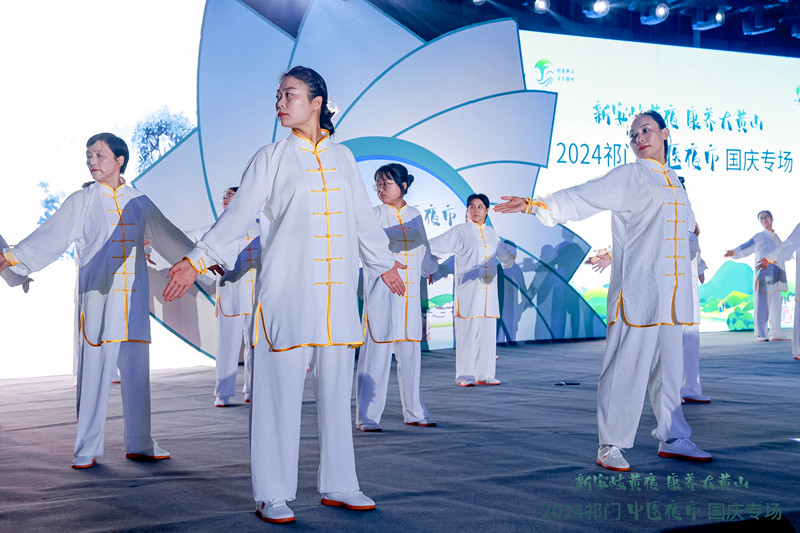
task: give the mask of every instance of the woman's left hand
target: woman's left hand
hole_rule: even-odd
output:
[[[390,270],[382,275],[381,277],[383,281],[391,291],[399,296],[403,296],[405,293],[405,284],[399,274],[397,269],[406,269],[407,267],[401,263],[396,261],[394,267]]]

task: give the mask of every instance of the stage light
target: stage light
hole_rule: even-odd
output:
[[[725,21],[725,7],[720,7],[715,10],[717,11],[708,11],[703,7],[698,7],[695,14],[692,18],[692,29],[698,31],[704,31],[721,26]]]
[[[481,5],[486,2],[484,1],[486,0],[472,0],[474,5]]]
[[[535,0],[533,8],[536,13],[541,14],[545,13],[549,11],[550,5],[550,0]]]
[[[754,7],[752,17],[743,19],[742,24],[742,30],[744,35],[758,35],[770,32],[776,30],[776,23],[775,18],[769,15],[765,15],[763,7],[759,5]]]
[[[653,25],[658,24],[666,20],[669,15],[669,6],[665,3],[660,3],[650,8],[647,12],[642,12],[640,16],[640,22],[644,25]]]
[[[584,2],[583,14],[588,18],[601,18],[607,15],[610,10],[610,5],[609,0],[594,0],[589,2]]]

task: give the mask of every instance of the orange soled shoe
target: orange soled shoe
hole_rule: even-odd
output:
[[[366,496],[360,491],[355,491],[351,492],[342,492],[322,493],[321,504],[328,506],[338,506],[353,510],[358,510],[362,511],[375,509],[375,502],[370,498]]]
[[[295,522],[295,517],[293,512],[288,506],[285,500],[271,500],[267,501],[260,501],[256,502],[257,505],[256,514],[259,518],[269,523],[273,523],[277,524]]]
[[[127,459],[143,461],[156,461],[170,458],[170,453],[154,444],[151,448],[137,452],[130,453],[126,453],[126,457]]]

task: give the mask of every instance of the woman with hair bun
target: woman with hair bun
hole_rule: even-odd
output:
[[[297,66],[282,75],[274,106],[281,125],[292,130],[287,139],[260,148],[248,163],[235,199],[182,262],[173,265],[164,295],[167,302],[183,295],[199,274],[215,263],[233,269],[242,238],[257,218],[261,245],[261,267],[258,277],[258,301],[254,314],[254,350],[251,425],[251,465],[256,514],[269,523],[287,523],[296,519],[286,503],[294,500],[297,492],[301,413],[306,370],[310,367],[317,400],[320,449],[320,462],[317,479],[322,504],[357,510],[375,509],[375,503],[360,491],[355,466],[352,430],[351,397],[355,347],[364,343],[356,298],[359,259],[370,276],[382,279],[392,291],[402,296],[404,287],[386,236],[371,213],[371,206],[354,157],[346,147],[330,141],[333,130],[325,80],[312,69]]]
[[[406,293],[402,296],[395,295],[376,277],[367,273],[364,282],[364,319],[365,343],[360,352],[357,370],[357,407],[356,428],[366,432],[381,432],[380,423],[386,400],[392,353],[397,361],[397,375],[404,420],[407,425],[433,427],[437,423],[429,416],[420,391],[420,381],[422,328],[420,294],[420,281],[437,269],[437,263],[431,254],[422,218],[418,210],[406,203],[404,197],[414,179],[403,165],[394,163],[380,167],[375,174],[375,187],[382,204],[374,208],[375,215],[389,238],[390,248],[396,260],[407,266],[403,274]]]
[[[507,201],[494,207],[500,213],[523,212],[536,215],[539,221],[548,226],[589,217],[604,210],[612,211],[613,260],[607,307],[608,311],[607,343],[598,385],[597,410],[599,441],[597,464],[612,471],[630,471],[630,466],[620,452],[633,446],[647,392],[658,424],[651,434],[660,441],[658,456],[710,462],[711,455],[701,450],[690,440],[691,428],[683,417],[680,392],[683,376],[683,326],[694,324],[690,254],[688,235],[696,229],[694,214],[684,188],[667,162],[669,132],[661,115],[653,110],[633,116],[628,132],[630,146],[637,158],[635,162],[618,166],[603,176],[541,198],[501,197]]]

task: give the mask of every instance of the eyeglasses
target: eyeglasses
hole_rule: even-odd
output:
[[[373,188],[376,191],[385,190],[389,189],[392,185],[396,185],[396,183],[392,180],[381,180],[377,182],[376,182]]]
[[[235,194],[235,192],[227,191],[229,192],[224,193],[223,198],[223,200],[226,200],[232,198]]]

